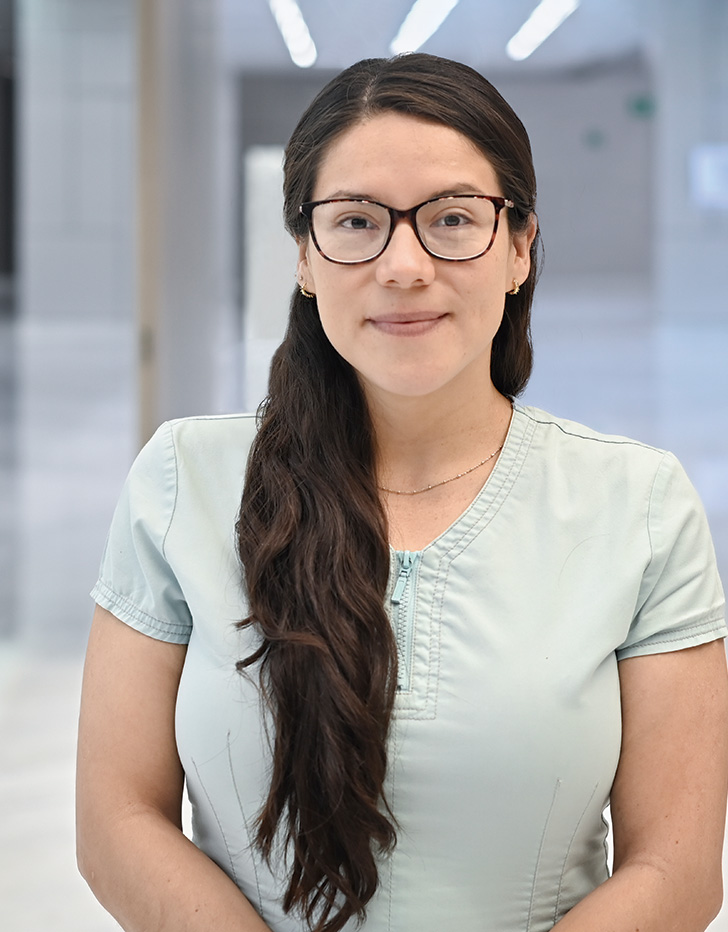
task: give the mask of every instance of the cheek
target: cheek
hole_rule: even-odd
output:
[[[347,339],[347,332],[351,332],[351,322],[334,306],[335,302],[327,297],[319,297],[318,304],[319,319],[324,333],[331,344],[345,359],[347,355],[347,347],[350,343],[350,339]]]
[[[309,278],[314,286],[317,297],[318,312],[324,331],[332,343],[354,329],[357,321],[366,314],[366,302],[363,296],[366,282],[354,268],[338,266],[316,257],[309,264]]]
[[[323,259],[316,251],[314,246],[309,244],[303,265],[307,273],[307,278],[316,294],[321,297],[319,303],[326,302],[326,298],[337,294],[336,269],[332,264]]]
[[[506,289],[503,283],[501,275],[493,275],[486,278],[477,278],[461,289],[462,298],[466,306],[472,307],[479,316],[491,316],[495,314],[500,314],[504,311],[506,296]]]

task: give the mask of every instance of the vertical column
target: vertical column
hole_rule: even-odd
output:
[[[101,0],[93,4],[79,0],[32,0],[18,5],[18,103],[20,210],[18,235],[20,250],[23,320],[48,323],[127,320],[133,302],[131,196],[133,187],[134,45],[132,8],[129,0]]]
[[[235,124],[231,107],[231,77],[225,72],[221,52],[221,14],[216,0],[205,3],[182,0],[137,0],[140,93],[139,126],[138,274],[139,288],[139,422],[142,441],[166,418],[219,411],[235,401],[228,387],[229,344],[234,341],[231,260],[234,220],[234,175],[228,153],[234,151]]]
[[[160,10],[158,0],[137,0],[137,72],[138,86],[137,135],[137,204],[136,223],[137,297],[136,327],[138,436],[141,444],[151,436],[159,422],[158,345],[159,318],[162,298],[161,286],[161,214],[162,208],[161,185],[162,168],[161,135],[162,108],[161,103],[161,69],[159,59],[161,36]]]
[[[133,221],[135,80],[133,6],[131,0],[29,0],[17,4],[18,120],[18,408],[19,540],[17,564],[17,633],[33,646],[51,651],[79,648],[84,640],[91,609],[88,592],[95,575],[108,521],[133,449],[131,410],[133,383],[131,343],[134,296]]]

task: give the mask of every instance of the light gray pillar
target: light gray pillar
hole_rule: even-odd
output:
[[[234,406],[237,394],[235,378],[236,318],[232,296],[233,237],[235,210],[235,116],[232,77],[223,67],[221,12],[217,0],[201,3],[190,0],[137,0],[140,63],[138,260],[139,282],[139,342],[140,377],[139,418],[141,439],[145,440],[163,419],[194,414],[208,414]]]
[[[53,651],[81,646],[92,610],[87,591],[93,582],[111,510],[134,448],[131,415],[133,388],[132,326],[134,295],[133,223],[135,81],[133,0],[27,0],[16,5],[18,37],[18,256],[19,260],[18,371],[19,540],[17,582],[17,633],[33,646]]]

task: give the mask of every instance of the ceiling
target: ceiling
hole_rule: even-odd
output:
[[[644,28],[639,12],[645,5],[639,0],[582,0],[580,7],[526,60],[514,63],[505,54],[505,45],[531,13],[538,0],[461,0],[443,24],[421,50],[461,60],[477,68],[514,74],[580,68],[628,56],[640,50],[644,44]],[[297,0],[320,55],[313,69],[340,69],[364,57],[390,56],[389,45],[410,8],[413,0]],[[266,0],[219,0],[222,14],[223,38],[226,59],[235,67],[245,71],[300,72],[291,60]]]

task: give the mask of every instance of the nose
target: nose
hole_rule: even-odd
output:
[[[434,280],[435,270],[434,259],[425,251],[418,239],[411,218],[401,217],[396,220],[390,241],[382,254],[376,261],[376,278],[381,285],[407,287],[430,284]]]

